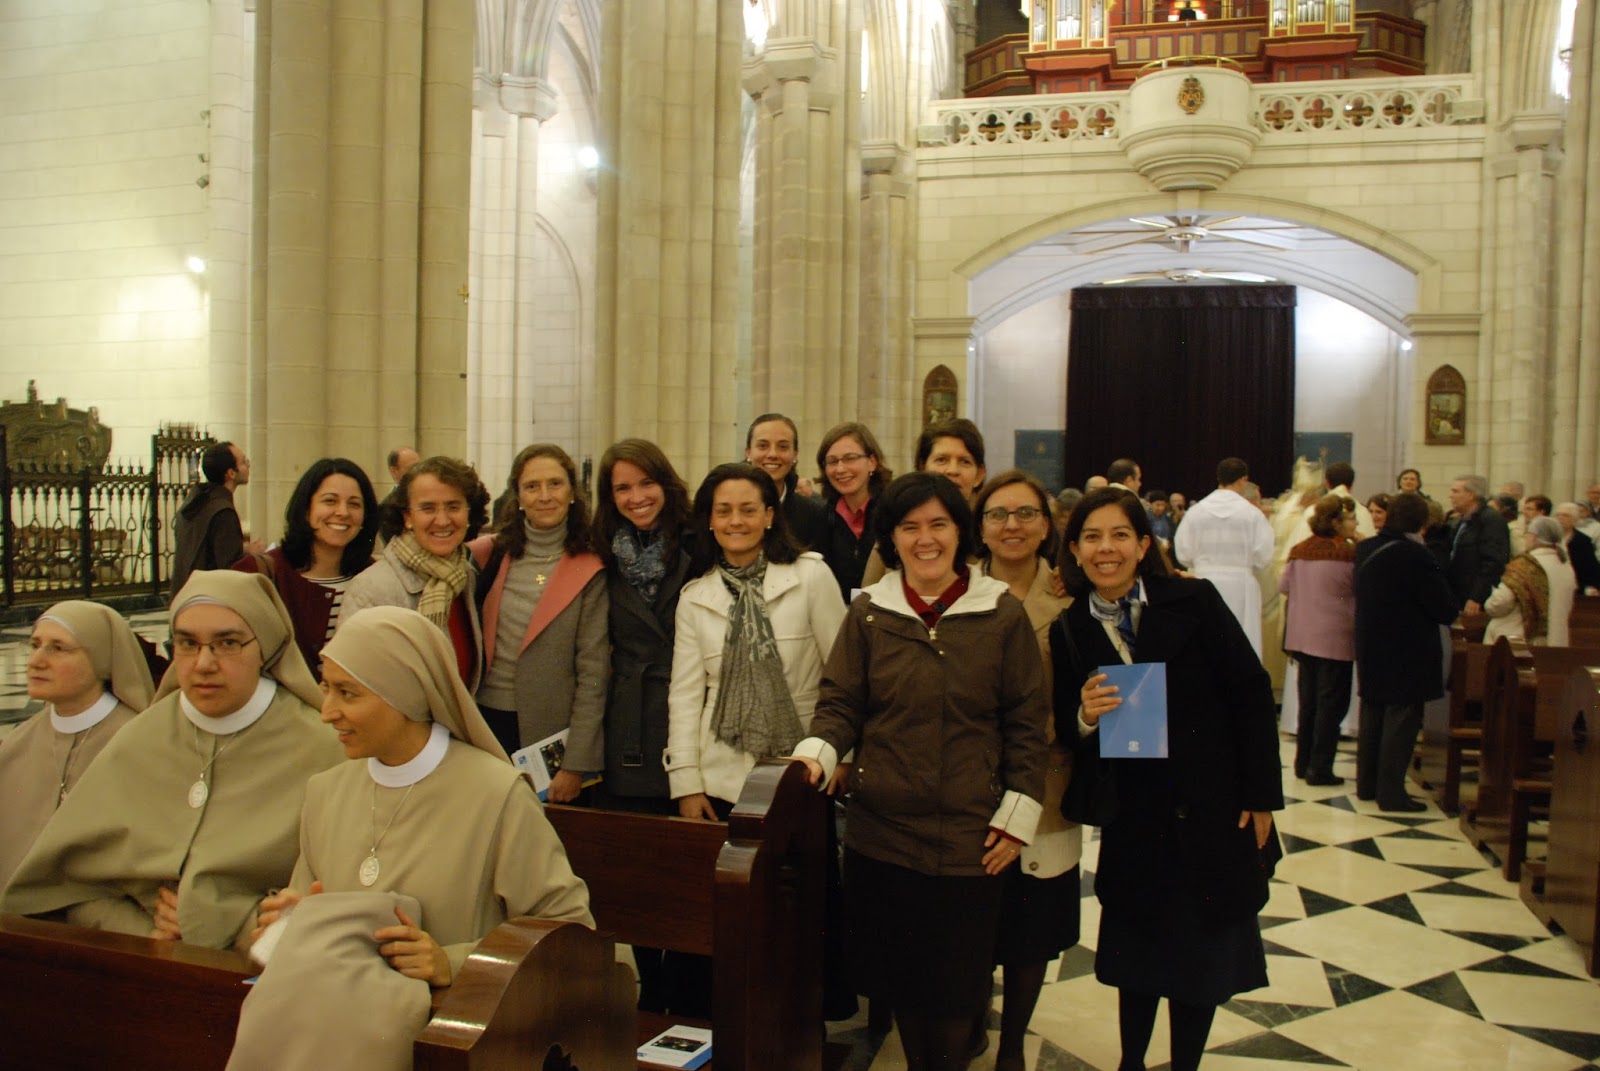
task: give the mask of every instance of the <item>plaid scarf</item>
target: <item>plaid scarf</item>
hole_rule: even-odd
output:
[[[795,705],[787,684],[762,591],[768,561],[762,553],[751,564],[737,568],[720,561],[717,568],[732,597],[717,696],[710,727],[715,738],[737,750],[761,758],[788,755],[803,736]]]
[[[468,553],[464,547],[458,547],[450,557],[439,557],[424,549],[413,534],[409,529],[387,544],[385,552],[399,564],[422,576],[426,580],[416,610],[448,635],[450,610],[454,600],[466,591],[469,578]]]
[[[1547,635],[1549,592],[1548,578],[1543,568],[1529,552],[1510,560],[1500,580],[1515,598],[1522,615],[1524,628],[1524,639],[1529,642]]]

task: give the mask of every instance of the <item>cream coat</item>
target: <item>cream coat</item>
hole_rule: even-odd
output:
[[[684,585],[678,603],[669,703],[668,745],[664,757],[673,799],[698,793],[735,802],[757,758],[714,739],[711,731],[732,597],[716,569]],[[807,552],[792,564],[769,563],[762,590],[787,681],[803,730],[809,730],[823,665],[846,613],[837,582],[819,554]]]

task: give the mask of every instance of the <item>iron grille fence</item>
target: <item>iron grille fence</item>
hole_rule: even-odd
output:
[[[97,469],[9,459],[4,426],[0,426],[0,517],[3,546],[3,601],[5,606],[80,598],[105,598],[130,595],[162,595],[174,553],[172,520],[191,485],[198,480],[202,454],[218,440],[190,425],[163,425],[151,439],[150,461],[109,463]]]

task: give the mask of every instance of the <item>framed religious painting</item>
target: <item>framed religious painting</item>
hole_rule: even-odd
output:
[[[1459,445],[1465,443],[1466,399],[1466,386],[1464,378],[1455,368],[1448,364],[1440,367],[1429,378],[1425,394],[1425,444],[1430,445]]]
[[[925,378],[923,388],[923,405],[924,427],[930,426],[954,419],[958,412],[957,380],[954,374],[947,366],[938,365]]]

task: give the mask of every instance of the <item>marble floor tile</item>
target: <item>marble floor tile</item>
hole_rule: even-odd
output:
[[[1295,804],[1276,814],[1275,819],[1280,830],[1293,836],[1326,844],[1337,844],[1359,840],[1397,831],[1403,827],[1376,817],[1356,814],[1319,803],[1305,802]]]
[[[1424,891],[1410,894],[1409,898],[1426,926],[1431,929],[1491,934],[1509,934],[1539,937],[1548,936],[1548,931],[1521,903],[1494,896],[1465,896],[1432,894]]]
[[[1412,922],[1363,907],[1355,907],[1276,927],[1269,931],[1272,942],[1396,989],[1499,956],[1495,949],[1448,934],[1430,931]]]
[[[1082,978],[1045,987],[1029,1028],[1055,1045],[1092,1066],[1110,1071],[1118,1066],[1120,1055],[1116,991],[1101,985],[1092,978]],[[1263,1032],[1263,1027],[1222,1007],[1217,1011],[1208,1041],[1208,1049],[1227,1045]],[[1167,1061],[1170,1048],[1167,1008],[1164,1001],[1159,1010],[1147,1057],[1148,1066],[1155,1067]],[[973,1066],[981,1068],[990,1065],[980,1061]]]
[[[1571,1071],[1584,1065],[1584,1060],[1409,993],[1391,992],[1285,1025],[1277,1032],[1353,1067],[1371,1071],[1414,1068],[1430,1071]]]
[[[1350,903],[1365,903],[1439,884],[1442,878],[1337,847],[1326,847],[1290,855],[1278,864],[1276,874],[1278,878]]]
[[[1303,899],[1298,888],[1286,882],[1274,881],[1269,884],[1269,897],[1268,902],[1261,912],[1262,917],[1276,919],[1296,919],[1305,918],[1307,913]]]
[[[1600,1028],[1600,987],[1578,979],[1533,977],[1513,974],[1467,971],[1460,972],[1460,978],[1484,1020],[1493,1024],[1534,1027],[1568,1031],[1594,1031]]]
[[[1520,902],[1520,889],[1518,884],[1506,880],[1498,866],[1492,864],[1485,858],[1481,864],[1483,869],[1454,879],[1457,883],[1492,893],[1499,896]]]
[[[1237,1000],[1259,1003],[1273,1003],[1307,1007],[1333,1008],[1336,1003],[1321,962],[1311,957],[1275,955],[1266,956],[1268,971],[1269,985],[1238,995]]]
[[[1544,940],[1511,953],[1516,958],[1581,978],[1589,979],[1581,950],[1569,936],[1561,935]]]
[[[1447,840],[1434,837],[1416,838],[1400,836],[1380,836],[1374,842],[1385,861],[1409,865],[1473,868],[1484,866],[1484,861],[1478,851],[1459,838]]]

